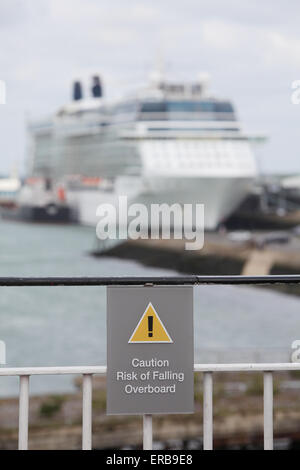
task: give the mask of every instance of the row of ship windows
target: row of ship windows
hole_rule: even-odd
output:
[[[200,152],[162,152],[158,153],[150,152],[144,152],[144,155],[148,158],[157,161],[168,159],[172,159],[177,160],[175,159],[186,160],[199,160],[214,159],[218,160],[223,159],[232,159],[237,160],[244,159],[242,160],[248,159],[252,159],[252,155],[247,152]]]
[[[235,150],[248,149],[248,143],[237,141],[234,142],[230,141],[211,141],[207,142],[187,141],[182,142],[178,141],[166,142],[160,140],[149,142],[141,143],[142,147],[150,150],[159,151],[182,149],[187,150],[207,151],[212,150]],[[109,142],[102,142],[98,135],[92,138],[82,139],[73,139],[68,144],[68,140],[62,144],[59,140],[56,142],[47,138],[39,138],[36,142],[35,147],[39,146],[63,148],[70,145],[82,146],[99,145],[109,144]]]
[[[164,157],[152,155],[150,157],[144,154],[147,164],[154,166],[163,166],[169,165],[173,166],[180,165],[188,166],[190,165],[197,166],[224,165],[245,166],[253,164],[253,158],[241,158],[241,156],[231,155],[214,155],[210,156],[206,155],[202,157],[189,155],[165,155]],[[137,164],[137,160],[135,156],[127,156],[124,160],[124,155],[120,156],[120,153],[110,153],[110,159],[105,163],[109,165],[113,164],[117,165],[124,164],[126,165]],[[36,160],[48,162],[55,160],[55,156],[39,152],[36,156]],[[82,161],[82,154],[75,154],[71,152],[66,152],[65,157],[71,162]],[[99,155],[94,154],[92,158],[85,159],[85,162],[99,161]],[[103,163],[101,158],[100,162]]]
[[[141,148],[141,152],[151,158],[155,158],[155,159],[168,157],[177,158],[196,158],[231,157],[244,158],[251,157],[251,152],[247,149],[243,148],[239,149],[229,149],[196,149],[176,148],[176,151],[174,148],[156,149]],[[58,147],[52,147],[50,153],[48,147],[40,146],[36,150],[36,154],[53,154],[60,155],[68,153],[79,154],[87,154],[87,149],[74,148],[73,146],[66,146],[63,150]],[[120,148],[101,149],[101,151],[95,146],[89,145],[89,153],[98,154],[96,155],[107,153],[108,150],[110,154],[113,152],[120,154]],[[123,157],[132,155],[133,152],[131,148],[124,148],[121,153]]]
[[[149,145],[147,144],[143,145],[144,148],[151,150],[157,151],[174,150],[178,149],[191,150],[203,151],[214,150],[235,150],[233,151],[240,150],[248,150],[248,146],[243,143],[236,142],[234,143],[230,142],[214,143],[215,142],[207,143],[203,143],[199,144],[198,142],[178,142],[174,145],[173,143],[167,143],[163,144],[159,142],[157,143],[154,142]]]
[[[150,154],[150,153],[162,155],[168,153],[172,153],[175,155],[178,153],[188,153],[202,154],[215,153],[249,153],[249,148],[241,147],[234,147],[236,148],[230,147],[196,147],[180,145],[175,147],[170,146],[162,147],[142,147],[143,150]]]
[[[227,142],[221,143],[207,143],[179,142],[177,141],[176,143],[170,142],[163,143],[159,142],[136,144],[136,150],[141,149],[153,153],[162,153],[170,152],[177,153],[178,151],[203,153],[214,152],[249,152],[250,147],[244,143],[235,142],[237,143]],[[35,145],[35,149],[57,149],[57,151],[63,151],[67,148],[82,148],[89,149],[93,147],[96,148],[101,149],[106,146],[112,148],[110,142],[103,142],[101,146],[99,146],[99,141],[91,139],[89,142],[67,142],[63,145],[59,142],[55,143],[51,143],[40,141]],[[114,146],[118,146],[121,144],[117,141]],[[132,148],[132,145],[128,144],[127,148]],[[122,147],[126,148],[123,142]]]
[[[254,167],[249,165],[245,166],[227,165],[226,166],[212,165],[208,166],[208,165],[203,166],[195,165],[188,165],[184,166],[182,165],[177,167],[173,166],[169,167],[170,171],[180,172],[181,171],[186,171],[191,172],[189,171],[199,172],[203,173],[207,171],[209,172],[224,171],[252,171]],[[146,167],[151,171],[156,171],[163,172],[167,171],[167,167]]]
[[[148,152],[159,153],[169,153],[171,152],[175,154],[179,151],[179,152],[183,152],[190,153],[190,152],[197,153],[218,153],[223,152],[227,153],[229,152],[234,153],[249,152],[249,148],[244,146],[238,147],[220,147],[214,146],[202,147],[178,145],[179,146],[171,146],[159,147],[161,146],[153,147],[141,147]]]
[[[253,164],[252,160],[228,159],[216,160],[218,159],[209,159],[200,161],[195,159],[194,160],[190,159],[174,160],[176,159],[168,159],[164,161],[151,161],[147,160],[147,164],[157,167],[174,166],[172,167],[181,166],[197,166],[202,167],[219,165],[232,166],[239,166],[243,167],[252,166]]]

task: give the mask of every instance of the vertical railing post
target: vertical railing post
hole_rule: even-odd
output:
[[[153,439],[152,428],[152,415],[150,414],[146,414],[144,415],[143,416],[143,449],[146,450],[152,450]]]
[[[82,402],[82,450],[92,450],[92,374],[84,374],[83,377]]]
[[[20,377],[19,403],[19,433],[18,446],[19,450],[28,450],[28,428],[29,406],[29,375],[24,375]]]
[[[204,372],[203,377],[203,450],[213,450],[213,379],[212,372]]]
[[[273,450],[273,373],[269,371],[264,372],[264,450]]]

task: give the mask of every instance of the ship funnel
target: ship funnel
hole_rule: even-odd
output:
[[[92,85],[91,92],[92,90],[92,95],[94,98],[98,98],[103,96],[103,91],[101,81],[99,77],[100,76],[95,76],[93,77],[92,78]]]
[[[81,100],[83,97],[82,85],[80,81],[75,81],[73,85],[73,100],[76,101]]]

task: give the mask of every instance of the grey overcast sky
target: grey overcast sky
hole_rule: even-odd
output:
[[[260,166],[264,171],[300,172],[300,105],[291,105],[291,83],[300,78],[300,2],[295,0],[73,0],[0,0],[0,78],[7,83],[7,105],[0,105],[0,173],[10,172],[16,165],[22,170],[26,156],[25,118],[51,113],[59,106],[70,99],[70,85],[73,78],[85,78],[98,71],[103,78],[106,96],[114,97],[146,82],[158,56],[164,56],[166,75],[171,78],[193,80],[201,70],[211,74],[211,89],[218,95],[232,99],[246,130],[267,134],[270,141],[259,150]]]

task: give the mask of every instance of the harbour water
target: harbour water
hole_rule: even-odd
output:
[[[72,365],[101,365],[106,363],[106,291],[104,287],[15,287],[5,287],[0,289],[0,339],[6,341],[7,355],[6,367]],[[234,286],[200,286],[195,288],[195,361],[242,362],[249,360],[268,361],[288,360],[293,340],[300,339],[300,297],[286,295],[262,288]],[[162,269],[146,267],[134,262],[108,258],[94,258],[88,254],[93,245],[94,230],[78,226],[62,226],[30,224],[1,221],[0,240],[0,276],[138,276],[176,274]],[[73,390],[73,377],[32,377],[30,390],[34,394]],[[17,395],[19,382],[14,378],[0,378],[0,396]]]

